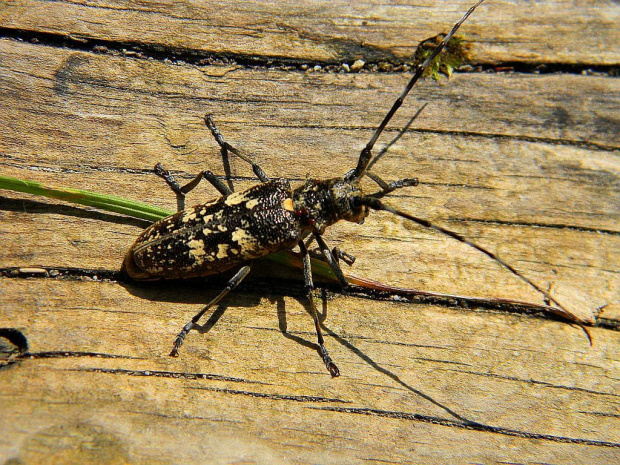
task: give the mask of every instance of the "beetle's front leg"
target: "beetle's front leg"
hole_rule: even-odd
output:
[[[224,289],[197,314],[192,319],[192,320],[185,325],[175,340],[173,348],[169,355],[177,358],[179,349],[188,333],[197,325],[197,323],[202,316],[208,309],[217,304],[247,276],[251,269],[251,263],[242,267],[229,281]]]
[[[377,198],[381,198],[395,190],[405,187],[413,187],[418,186],[419,182],[418,178],[407,178],[395,181],[388,183],[383,180],[378,176],[373,173],[368,172],[365,174],[381,187],[381,190],[375,193],[371,194],[371,196]]]
[[[318,316],[318,312],[314,300],[313,292],[314,288],[312,277],[312,274],[310,258],[308,251],[303,241],[299,241],[299,245],[302,255],[305,286],[308,299],[310,301],[311,311],[315,326],[319,348],[319,352],[326,366],[332,377],[337,377],[341,375],[338,368],[329,355],[324,345],[324,340]]]

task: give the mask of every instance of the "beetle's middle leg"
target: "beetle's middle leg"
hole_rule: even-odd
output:
[[[234,154],[246,162],[251,165],[253,171],[260,181],[264,183],[270,180],[268,176],[264,172],[252,159],[242,153],[227,142],[226,142],[212,119],[211,115],[207,114],[204,118],[205,123],[211,132],[221,149],[223,157],[226,157],[227,153],[230,152]]]
[[[329,265],[342,287],[344,288],[348,287],[348,283],[339,264],[339,259],[343,258],[346,263],[349,263],[348,260],[351,255],[341,252],[338,248],[334,248],[332,252],[320,234],[314,233],[313,235],[319,247],[319,249]]]
[[[207,180],[212,185],[223,195],[228,196],[233,192],[210,171],[205,170],[200,173],[192,180],[183,186],[180,186],[169,171],[164,168],[160,163],[157,163],[154,168],[154,173],[163,178],[171,189],[177,196],[177,207],[178,211],[185,209],[185,195],[196,187],[203,178]]]
[[[195,327],[196,327],[199,320],[206,311],[213,306],[218,304],[228,293],[241,283],[241,282],[251,270],[251,263],[242,267],[229,281],[223,290],[185,325],[175,340],[173,348],[169,355],[177,358],[179,349],[188,333]]]
[[[324,339],[323,337],[317,310],[312,292],[314,289],[310,258],[308,251],[302,240],[298,242],[302,254],[303,264],[304,279],[307,296],[310,303],[312,315],[314,322],[316,331],[320,354],[324,362],[332,377],[336,377],[340,376],[339,370],[329,355],[324,345]]]

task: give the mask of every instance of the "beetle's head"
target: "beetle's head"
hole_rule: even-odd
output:
[[[303,228],[318,233],[322,234],[326,228],[340,220],[345,220],[358,223],[362,223],[369,211],[368,207],[362,204],[363,194],[359,187],[343,178],[335,178],[327,180],[316,180],[310,179],[294,191],[293,198],[295,215],[299,217]]]
[[[331,201],[337,218],[348,221],[362,224],[365,218],[369,213],[369,208],[362,204],[363,193],[357,184],[349,182],[344,179],[334,179],[329,189]]]

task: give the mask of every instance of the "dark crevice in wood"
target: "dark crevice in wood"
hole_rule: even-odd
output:
[[[142,175],[147,174],[153,174],[153,169],[141,169],[113,166],[101,166],[80,164],[79,167],[72,168],[64,167],[57,165],[45,165],[43,161],[41,165],[27,164],[27,161],[18,159],[12,155],[0,154],[0,159],[3,160],[2,164],[9,167],[38,172],[69,174],[80,174],[89,171],[130,174]]]
[[[68,371],[90,372],[130,376],[145,377],[171,378],[178,379],[192,379],[190,380],[201,379],[254,384],[270,384],[264,382],[248,380],[243,378],[239,378],[220,375],[207,373],[167,372],[169,371],[145,370],[137,370],[121,369],[117,368],[113,369],[101,368],[81,368],[77,369],[72,369]]]
[[[91,269],[68,267],[63,268],[57,267],[38,267],[34,268],[30,267],[4,267],[0,269],[0,276],[15,278],[31,279],[38,278],[67,279],[71,279],[87,281],[119,282],[121,277],[119,271],[99,269]]]
[[[391,411],[363,408],[329,407],[308,407],[314,409],[342,413],[356,414],[415,421],[445,426],[498,434],[536,440],[541,440],[560,443],[565,443],[596,446],[601,447],[620,448],[620,443],[580,438],[567,437],[536,433],[488,425],[476,422],[459,422],[438,417],[406,412]]]
[[[0,39],[10,39],[48,46],[137,59],[149,59],[174,63],[186,63],[199,66],[206,65],[232,65],[248,68],[280,68],[289,71],[305,71],[316,66],[320,66],[320,72],[342,72],[342,63],[354,61],[360,55],[365,56],[366,65],[360,72],[389,73],[407,71],[411,65],[383,49],[351,41],[327,37],[323,39],[342,56],[341,60],[323,61],[296,59],[290,59],[283,56],[257,56],[229,53],[215,53],[187,48],[176,48],[158,44],[129,41],[118,41],[6,27],[0,27]],[[482,63],[475,66],[468,65],[459,70],[469,72],[515,72],[531,74],[594,74],[615,76],[619,74],[620,65],[601,65],[584,63],[501,62],[503,63]]]
[[[610,319],[606,318],[597,318],[597,322],[596,326],[607,329],[618,331],[620,331],[620,321]]]
[[[134,359],[139,360],[142,358],[131,356],[93,352],[75,351],[65,351],[59,350],[57,351],[33,352],[27,352],[20,355],[16,358],[21,360],[32,359],[64,358],[82,358],[80,357],[93,358],[118,359]]]
[[[11,39],[45,46],[58,47],[72,50],[137,59],[147,59],[165,62],[172,64],[189,64],[199,66],[211,65],[236,66],[247,68],[278,68],[290,71],[304,71],[315,66],[321,66],[323,72],[338,71],[342,70],[340,62],[321,62],[287,58],[283,56],[264,56],[258,57],[249,55],[235,54],[215,53],[186,48],[173,48],[165,45],[126,41],[128,42],[70,36],[46,32],[0,27],[0,39]],[[386,52],[379,49],[372,49],[368,47],[361,47],[367,56],[380,57],[382,62],[394,62],[397,60]],[[346,50],[354,45],[344,43],[339,48]],[[396,65],[391,72],[398,71],[402,66]],[[369,61],[368,65],[375,64]]]
[[[548,435],[491,426],[478,423],[461,423],[432,416],[403,412],[397,412],[371,409],[355,408],[319,407],[310,407],[315,409],[349,413],[403,419],[432,423],[444,426],[461,428],[533,439],[546,440],[556,442],[591,445],[606,447],[620,448],[620,444],[612,442]]]
[[[30,352],[28,350],[27,338],[18,330],[13,328],[0,328],[0,347],[6,346],[1,339],[5,339],[17,347],[17,349],[12,351],[0,350],[0,369],[7,367],[26,360],[46,359],[55,358],[55,359],[78,358],[123,359],[134,359],[138,360],[142,358],[132,356],[80,351],[64,351],[60,350],[54,351]],[[16,333],[20,335],[21,339],[15,337]]]
[[[592,228],[563,224],[542,223],[509,221],[468,218],[451,218],[453,217],[444,219],[447,221],[463,223],[476,223],[496,225],[502,225],[514,227],[540,228],[566,230],[588,233],[601,234],[613,236],[620,236],[620,231],[597,228]]]
[[[620,394],[616,394],[611,392],[603,392],[579,387],[560,385],[538,380],[530,379],[525,379],[512,376],[501,375],[492,373],[488,373],[465,370],[439,367],[435,370],[448,371],[458,373],[463,373],[478,376],[518,382],[528,384],[541,386],[556,389],[566,390],[573,392],[575,391],[595,395],[616,397],[620,397]]]
[[[189,389],[205,390],[213,392],[217,392],[235,395],[241,395],[259,398],[265,398],[273,400],[288,400],[298,402],[332,403],[350,403],[352,402],[336,398],[327,398],[315,396],[302,396],[296,395],[276,394],[246,391],[207,387],[196,387],[194,386]]]
[[[381,290],[351,285],[345,291],[335,284],[317,282],[315,288],[343,295],[380,301],[389,301],[405,303],[435,305],[450,308],[458,308],[477,311],[497,311],[559,321],[567,321],[559,316],[543,311],[539,305],[502,299],[448,295],[427,294],[423,291],[418,291],[395,288],[390,291]],[[2,267],[0,271],[0,276],[21,279],[64,279],[82,281],[105,282],[128,284],[120,271],[71,267],[40,267],[36,268],[14,267]],[[301,282],[278,280],[250,279],[239,286],[240,292],[252,294],[264,294],[267,288],[273,293],[296,297],[301,297],[305,295]],[[616,331],[620,331],[620,324],[612,320],[600,318],[592,326]],[[205,279],[168,281],[170,286],[181,285],[190,285],[194,282],[201,283],[200,287],[204,288]],[[226,280],[220,276],[216,275],[208,278],[209,286],[216,288],[222,285]],[[160,282],[141,283],[140,286],[146,288],[150,285]]]
[[[558,139],[554,138],[536,137],[519,134],[507,134],[485,133],[470,131],[441,130],[437,129],[410,128],[405,132],[413,134],[427,134],[476,138],[494,140],[506,140],[522,142],[544,143],[545,144],[576,147],[594,150],[620,152],[620,146],[607,145],[595,142],[584,140]],[[330,131],[368,131],[370,127],[335,126],[317,125],[306,125],[302,126],[290,124],[285,126],[265,123],[261,121],[261,127],[269,127],[279,129],[318,129]],[[401,130],[397,128],[386,128],[384,133],[397,132]]]
[[[456,136],[462,136],[501,140],[510,140],[522,142],[529,142],[576,147],[596,150],[609,151],[620,151],[620,146],[607,145],[585,140],[578,140],[538,137],[523,135],[502,134],[488,133],[481,133],[470,131],[427,130],[423,129],[415,129],[414,132]]]

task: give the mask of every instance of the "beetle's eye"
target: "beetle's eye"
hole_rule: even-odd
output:
[[[357,196],[353,196],[350,201],[350,203],[352,210],[357,210],[362,206],[361,197]]]

